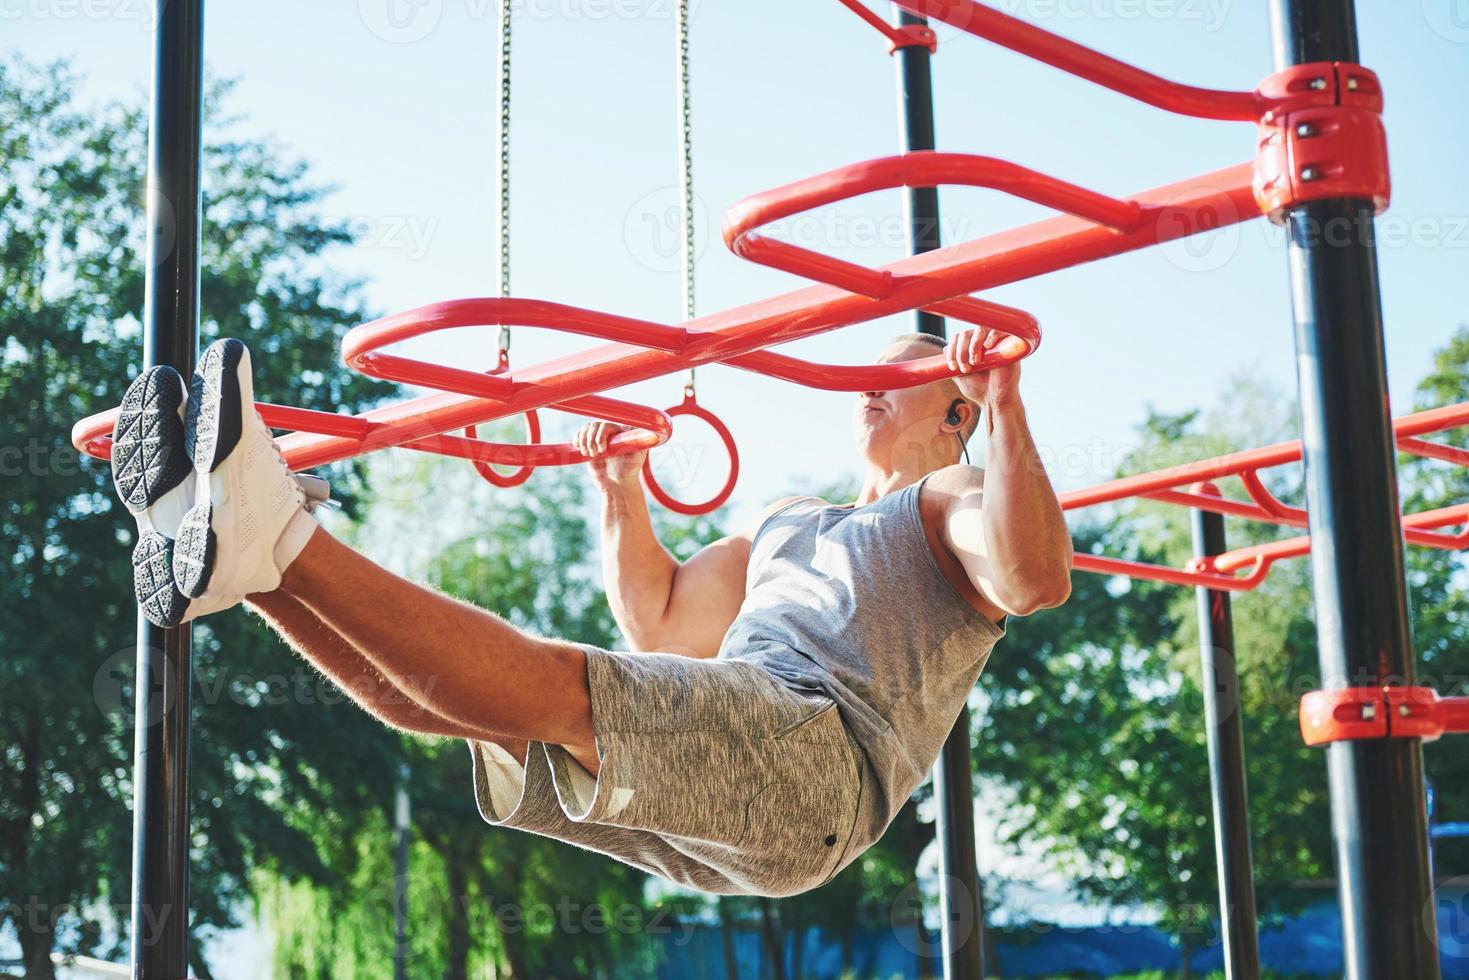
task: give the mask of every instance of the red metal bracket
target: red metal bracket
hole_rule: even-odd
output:
[[[934,31],[925,25],[915,24],[896,26],[889,23],[880,15],[868,8],[862,0],[838,0],[841,4],[851,11],[889,40],[889,53],[892,54],[905,47],[926,47],[932,55],[937,52],[937,36]]]
[[[1261,210],[1279,224],[1287,210],[1306,201],[1334,198],[1359,198],[1371,200],[1378,214],[1387,207],[1391,193],[1385,130],[1381,119],[1382,91],[1376,74],[1359,65],[1346,63],[1317,63],[1292,67],[1265,79],[1258,91],[1275,102],[1262,116],[1258,131],[1254,192]]]
[[[1310,692],[1302,697],[1299,710],[1299,721],[1304,741],[1312,747],[1339,741],[1390,738],[1417,738],[1431,742],[1446,734],[1469,732],[1469,697],[1443,697],[1430,687],[1386,685],[1378,687],[1358,687]]]
[[[903,48],[910,47],[926,47],[931,54],[936,54],[938,41],[935,32],[929,27],[922,25],[905,25],[897,29],[895,33],[890,39],[889,53],[892,54]]]

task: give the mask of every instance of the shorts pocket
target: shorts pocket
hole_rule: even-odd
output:
[[[846,733],[836,703],[824,695],[803,696],[795,717],[783,724],[769,736],[775,740],[793,742],[846,743]]]
[[[583,812],[567,809],[570,818],[735,848],[743,844],[749,832],[751,807],[770,782],[757,741],[719,732],[680,732],[652,734],[604,734],[599,740],[600,767],[590,806]],[[575,765],[574,761],[552,754],[552,769],[561,780],[556,764]],[[571,802],[557,785],[563,809]]]
[[[785,757],[771,762],[772,782],[750,805],[750,829],[744,849],[762,855],[762,863],[774,877],[764,893],[775,895],[797,894],[825,883],[835,875],[847,853],[856,822],[861,773],[852,745],[842,729],[843,741],[815,739],[794,743],[788,737],[768,743]],[[820,730],[834,721],[841,728],[838,716],[824,712],[803,723],[796,731]]]

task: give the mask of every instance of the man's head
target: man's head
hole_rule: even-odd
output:
[[[910,388],[861,392],[853,412],[858,447],[870,465],[887,472],[917,469],[926,472],[959,461],[962,447],[979,426],[979,407],[963,398],[953,380],[946,379]],[[876,359],[879,364],[929,357],[943,352],[945,344],[942,338],[914,332],[896,337]]]

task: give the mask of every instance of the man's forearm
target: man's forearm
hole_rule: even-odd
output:
[[[657,539],[641,484],[635,481],[630,484],[617,486],[604,494],[602,512],[603,566],[605,585],[610,607],[619,626],[635,650],[651,649],[656,628],[666,613],[679,563]]]
[[[1022,402],[1016,399],[987,407],[988,445],[983,494],[984,530],[987,551],[996,574],[1011,591],[1041,606],[1060,604],[1069,592],[1072,548],[1069,530],[1031,435]]]

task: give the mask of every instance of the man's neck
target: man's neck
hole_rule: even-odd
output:
[[[888,469],[870,468],[855,502],[857,506],[863,506],[891,493],[913,484],[929,473],[948,465],[953,461],[944,460],[930,460],[910,468]]]

